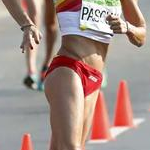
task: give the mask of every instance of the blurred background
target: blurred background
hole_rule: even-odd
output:
[[[25,58],[19,47],[22,39],[22,32],[17,24],[9,15],[1,1],[0,2],[0,146],[1,150],[19,150],[21,145],[21,139],[23,134],[27,132],[31,134],[35,150],[47,150],[49,146],[49,137],[50,131],[48,111],[48,105],[43,92],[29,90],[23,85],[22,80],[25,75]],[[119,136],[117,140],[106,144],[87,144],[87,149],[97,150],[95,149],[108,150],[108,149],[115,150],[149,150],[150,148],[149,140],[150,130],[150,112],[148,111],[150,108],[150,14],[150,4],[149,0],[139,0],[139,5],[147,23],[147,40],[144,46],[139,48],[129,43],[126,36],[122,35],[116,35],[111,43],[107,59],[107,64],[108,84],[103,90],[108,109],[111,124],[113,122],[114,112],[116,101],[116,96],[119,82],[123,79],[127,81],[134,115],[135,118],[144,118],[146,121],[135,130],[131,130]],[[43,38],[39,48],[37,65],[39,69],[45,53],[45,38]],[[42,23],[41,31],[44,35],[44,26]],[[60,44],[60,39],[56,47],[56,50]]]

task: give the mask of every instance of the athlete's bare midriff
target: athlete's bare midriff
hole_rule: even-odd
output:
[[[102,70],[104,63],[109,44],[103,43],[89,39],[85,37],[83,37],[76,35],[67,35],[62,37],[62,45],[58,53],[58,55],[63,55],[74,58],[75,59],[80,60],[96,69],[100,71],[102,71]]]

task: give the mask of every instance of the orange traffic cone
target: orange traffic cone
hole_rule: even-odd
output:
[[[125,80],[121,80],[123,81],[120,81],[119,87],[117,95],[117,101],[115,113],[114,122],[114,126],[125,126],[132,127],[134,126],[133,119],[133,115],[130,99],[129,93],[127,85],[127,82]]]
[[[103,93],[101,91],[98,96],[98,99],[97,100],[94,114],[93,119],[92,129],[91,134],[91,140],[111,140],[112,138],[110,131],[110,127],[108,114],[107,111],[105,102]]]
[[[30,134],[24,134],[22,141],[21,150],[33,150],[33,147]]]

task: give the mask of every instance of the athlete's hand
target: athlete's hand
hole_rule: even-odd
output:
[[[32,25],[31,26],[27,26],[23,28],[23,33],[24,31],[23,36],[23,40],[20,47],[22,49],[22,53],[23,53],[28,50],[33,50],[34,46],[37,44],[39,44],[40,40],[42,36],[42,35],[38,29],[37,30],[36,26]]]
[[[123,34],[127,33],[128,29],[127,22],[123,21],[120,17],[110,15],[105,19],[107,20],[109,25],[110,25],[110,29],[112,29],[114,33],[119,34]]]

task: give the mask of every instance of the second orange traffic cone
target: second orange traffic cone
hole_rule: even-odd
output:
[[[23,139],[22,137],[22,141],[21,150],[33,150],[33,147],[30,134],[24,134]]]
[[[108,114],[107,111],[105,102],[103,93],[101,91],[98,96],[97,103],[96,102],[95,112],[93,117],[93,121],[91,135],[91,140],[111,140],[112,138],[110,131],[110,127]]]
[[[124,80],[120,81],[120,82],[117,94],[117,98],[116,107],[114,121],[114,126],[123,126],[132,127],[134,126],[133,119],[133,113],[131,104],[130,99],[130,97],[128,88],[127,83],[125,80]]]

